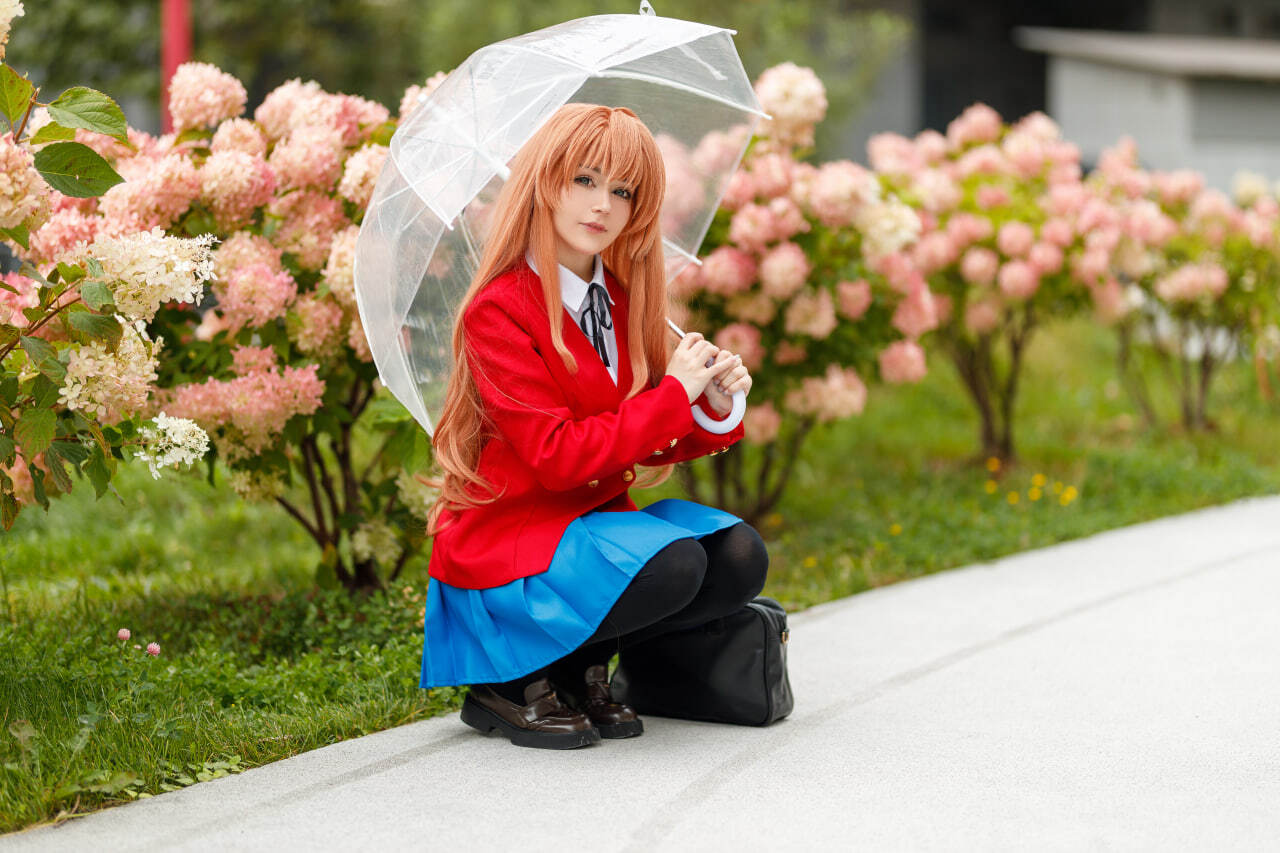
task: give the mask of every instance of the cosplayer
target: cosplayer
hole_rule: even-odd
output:
[[[422,687],[470,684],[461,720],[485,734],[496,729],[516,745],[562,749],[641,734],[644,726],[631,707],[612,701],[606,670],[613,653],[661,634],[691,628],[736,611],[762,590],[768,555],[756,531],[728,513],[682,500],[664,500],[639,511],[627,492],[640,476],[653,484],[671,472],[670,464],[724,450],[743,435],[741,426],[717,436],[694,424],[691,403],[723,417],[735,391],[748,391],[752,381],[740,358],[691,333],[669,352],[665,277],[658,221],[666,182],[662,158],[646,126],[629,110],[573,103],[559,109],[519,152],[497,203],[478,271],[460,306],[453,337],[454,364],[443,413],[433,436],[442,492],[430,522],[434,538],[426,612]]]

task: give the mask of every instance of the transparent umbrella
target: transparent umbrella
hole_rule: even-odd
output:
[[[356,243],[355,288],[361,318],[381,380],[430,434],[442,408],[450,368],[452,321],[483,252],[488,214],[508,173],[507,163],[551,114],[566,102],[582,102],[629,108],[650,128],[663,154],[668,178],[661,220],[669,278],[695,258],[727,183],[763,114],[735,49],[730,30],[655,15],[645,2],[639,15],[603,15],[575,20],[481,48],[450,74],[433,94],[406,116],[390,141],[390,154],[380,174]],[[738,394],[734,410],[739,420],[745,401]]]

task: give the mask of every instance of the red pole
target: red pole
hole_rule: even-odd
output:
[[[168,133],[173,129],[168,107],[169,93],[169,82],[178,66],[191,59],[192,47],[192,38],[189,0],[161,0],[162,50],[161,54],[162,68],[161,106],[163,132]]]

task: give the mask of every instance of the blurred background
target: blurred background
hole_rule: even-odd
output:
[[[1280,170],[1271,142],[1280,132],[1280,0],[877,0],[740,0],[730,6],[714,0],[657,0],[657,13],[734,28],[744,63],[753,77],[770,65],[788,60],[814,68],[827,86],[832,109],[818,139],[819,157],[864,159],[865,141],[874,132],[942,128],[968,104],[984,100],[1009,120],[1041,108],[1060,120],[1066,137],[1081,144],[1087,166],[1124,132],[1135,136],[1151,168],[1200,168],[1212,184],[1225,188],[1236,171],[1246,169],[1276,176]],[[406,86],[453,67],[483,44],[576,17],[602,13],[635,13],[635,2],[486,0],[190,0],[194,59],[213,63],[245,82],[251,110],[274,87],[291,78],[316,79],[326,90],[365,95],[395,108]],[[8,57],[15,66],[54,93],[72,84],[95,85],[120,100],[134,126],[154,132],[160,129],[160,0],[38,0],[15,25]]]

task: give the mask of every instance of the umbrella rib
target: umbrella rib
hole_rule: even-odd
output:
[[[666,237],[662,237],[662,241],[663,245],[696,265],[700,266],[704,263],[695,255],[686,250]]]

